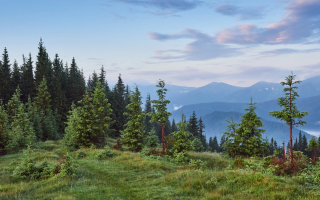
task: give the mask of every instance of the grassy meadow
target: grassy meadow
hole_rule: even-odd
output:
[[[98,159],[99,154],[103,149],[86,148],[82,149],[69,149],[63,146],[61,141],[38,142],[31,156],[38,162],[48,161],[50,163],[58,163],[61,158],[62,153],[68,151],[74,160],[74,165],[76,169],[76,175],[59,178],[55,176],[46,179],[26,180],[18,179],[11,176],[14,170],[23,158],[22,152],[16,152],[0,157],[0,199],[78,199],[137,200],[160,199],[176,200],[225,199],[246,199],[291,199],[320,199],[315,190],[307,189],[294,178],[276,176],[267,171],[259,170],[262,160],[256,159],[248,160],[252,167],[241,168],[230,168],[235,160],[216,153],[189,153],[188,157],[199,164],[177,163],[168,157],[154,156],[147,156],[142,153],[134,153],[127,151],[121,151],[113,150],[114,156],[110,158]]]

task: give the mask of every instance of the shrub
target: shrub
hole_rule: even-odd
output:
[[[197,160],[191,159],[188,166],[189,168],[202,169],[206,167],[207,163],[201,160]]]
[[[63,154],[63,156],[62,160],[58,166],[59,169],[58,172],[57,176],[61,178],[61,177],[70,176],[75,176],[76,174],[76,169],[74,165],[74,161],[72,157],[67,153],[65,154]]]
[[[114,152],[112,151],[111,150],[108,146],[105,146],[104,150],[102,151],[97,155],[98,159],[103,159],[110,158],[114,156]]]
[[[88,155],[84,152],[80,151],[77,155],[77,159],[80,159],[85,157]]]

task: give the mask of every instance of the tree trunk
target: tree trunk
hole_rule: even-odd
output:
[[[164,136],[165,138],[164,133],[164,127],[162,123],[161,127],[162,125],[162,142],[163,150],[163,154],[165,151],[165,140]]]
[[[283,164],[285,161],[285,142],[283,140]]]
[[[292,169],[294,165],[293,161],[293,157],[292,142],[292,119],[290,119],[290,154],[291,154],[290,156],[291,164]],[[290,89],[290,99],[289,97],[290,101],[290,114],[291,112],[291,88]],[[291,87],[291,84],[290,86]]]

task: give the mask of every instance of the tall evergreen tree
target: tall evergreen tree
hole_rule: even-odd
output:
[[[48,57],[46,50],[46,49],[43,44],[42,39],[40,39],[38,50],[39,50],[38,52],[36,66],[35,75],[35,79],[36,87],[38,87],[44,78],[47,80],[48,80],[49,70],[49,65],[48,67],[49,62]]]
[[[218,152],[219,151],[219,147],[218,143],[217,138],[215,135],[212,142],[212,151],[214,152]]]
[[[7,145],[8,139],[9,126],[8,117],[7,113],[2,102],[2,100],[0,100],[0,152],[4,150]]]
[[[27,62],[26,59],[23,55],[23,61],[21,78],[21,82],[22,84],[20,86],[22,93],[22,97],[21,97],[23,102],[27,102],[29,95],[32,99],[34,97],[36,92],[35,87],[35,82],[33,72],[33,63],[32,58],[30,53]]]
[[[11,77],[11,87],[12,89],[16,89],[20,84],[21,86],[21,78],[20,67],[18,65],[17,61],[15,60],[14,59],[13,70]]]
[[[294,151],[298,151],[298,142],[297,137],[293,145],[293,149]]]
[[[171,127],[172,132],[174,132],[178,131],[178,128],[177,127],[174,119],[172,119],[172,129]]]
[[[313,163],[315,166],[317,155],[317,150],[319,146],[319,145],[314,135],[311,140],[309,142],[308,148],[305,150],[309,151],[313,151]]]
[[[146,100],[145,108],[144,111],[145,115],[144,120],[145,133],[149,133],[152,129],[153,127],[151,122],[150,124],[151,117],[147,114],[152,112],[152,108],[150,100],[150,94],[148,93]]]
[[[110,104],[106,98],[104,92],[104,90],[100,82],[98,82],[93,95],[93,100],[88,92],[84,95],[82,100],[79,103],[79,107],[75,108],[73,103],[72,109],[68,118],[67,126],[65,131],[66,133],[64,139],[67,145],[72,145],[77,147],[82,146],[88,147],[92,145],[105,145],[105,141],[108,131],[111,119],[110,118],[111,113]]]
[[[308,142],[306,137],[305,134],[304,134],[302,138],[302,151],[305,155],[310,156],[308,152],[306,150],[308,147]]]
[[[194,110],[192,114],[190,117],[188,125],[188,131],[192,134],[194,138],[196,138],[200,139],[201,137],[198,132],[199,131],[199,127],[197,119],[195,112]]]
[[[67,91],[66,95],[68,100],[68,105],[69,107],[72,103],[73,102],[77,105],[85,93],[85,81],[83,75],[80,70],[79,70],[74,58],[73,57],[70,68],[67,68],[68,74],[68,78]]]
[[[293,126],[303,125],[307,123],[306,122],[301,120],[301,118],[308,114],[308,112],[299,112],[296,105],[295,106],[294,100],[300,95],[294,90],[298,88],[297,87],[292,85],[302,82],[300,81],[294,81],[296,75],[291,74],[287,77],[286,78],[286,82],[281,82],[282,87],[283,86],[289,86],[283,89],[284,94],[285,92],[285,97],[282,97],[278,99],[278,103],[277,104],[284,107],[284,109],[280,111],[275,111],[269,112],[270,115],[286,122],[286,124],[290,126],[290,154],[291,166],[293,169],[294,163],[293,164],[292,140],[292,130]]]
[[[124,143],[128,146],[131,151],[135,151],[136,152],[141,151],[143,145],[143,141],[145,129],[144,124],[144,114],[141,107],[142,103],[141,98],[141,94],[136,85],[135,91],[131,93],[130,98],[132,103],[130,103],[127,107],[127,109],[131,112],[125,112],[129,119],[125,126],[126,127],[124,131],[122,131],[122,138]]]
[[[4,52],[2,55],[2,61],[0,71],[0,97],[3,101],[5,105],[6,104],[12,96],[13,92],[16,88],[11,89],[11,83],[10,79],[11,75],[11,70],[10,66],[11,66],[9,58],[7,49],[5,47]]]
[[[162,132],[162,138],[163,154],[165,151],[165,138],[164,127],[166,123],[167,119],[167,118],[171,116],[171,113],[166,111],[167,110],[166,106],[170,103],[170,101],[165,99],[166,92],[167,90],[165,87],[165,83],[163,80],[159,80],[157,85],[155,86],[159,88],[157,91],[157,92],[159,99],[157,100],[152,100],[151,103],[153,103],[153,106],[156,110],[156,112],[157,113],[149,115],[152,117],[151,122],[159,122],[157,123],[161,124]]]
[[[219,152],[222,152],[226,150],[224,146],[225,141],[228,141],[228,137],[227,139],[225,135],[222,135],[221,139],[220,140],[219,148]]]
[[[304,148],[303,150],[303,144],[301,131],[300,129],[299,135],[298,146],[297,144],[298,148],[298,152],[299,151],[303,152]]]
[[[232,121],[226,120],[229,124],[221,139],[222,143],[220,146],[221,147],[229,152],[231,156],[233,156],[237,154],[240,150],[241,137],[240,136],[237,131],[237,126],[238,128],[239,124],[234,122],[233,119],[233,117],[230,117]],[[229,139],[224,139],[227,138]]]

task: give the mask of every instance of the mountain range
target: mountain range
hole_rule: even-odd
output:
[[[264,123],[264,129],[269,131],[265,133],[269,138],[273,137],[283,141],[286,137],[280,136],[288,133],[289,127],[282,121],[270,116],[267,112],[284,109],[277,105],[277,99],[284,96],[283,87],[280,83],[274,83],[261,81],[249,87],[242,87],[234,86],[224,83],[213,82],[199,88],[170,85],[166,85],[167,91],[166,99],[171,101],[167,108],[169,112],[172,112],[171,121],[173,117],[177,122],[180,121],[180,112],[186,113],[187,120],[194,110],[199,119],[200,115],[206,124],[205,130],[207,135],[207,139],[212,136],[217,135],[224,131],[227,125],[224,119],[229,118],[228,114],[233,113],[240,121],[240,116],[244,114],[244,109],[248,108],[251,96],[256,103],[256,114],[261,117]],[[300,130],[313,131],[320,131],[320,76],[304,79],[300,84],[293,85],[298,87],[297,92],[300,96],[295,101],[299,111],[304,112],[310,112],[307,116],[302,119],[308,123],[303,127],[295,128],[294,135]],[[154,85],[138,86],[144,98],[149,92],[152,99],[157,99],[156,91],[158,88]],[[312,136],[303,131],[309,140]],[[271,128],[267,126],[278,127],[276,128]]]

